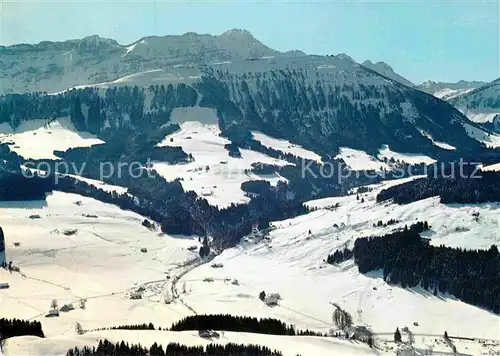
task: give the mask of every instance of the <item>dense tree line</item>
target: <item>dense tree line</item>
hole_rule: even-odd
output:
[[[52,190],[51,184],[36,173],[29,178],[22,174],[20,165],[23,161],[23,159],[15,153],[10,151],[9,147],[5,144],[0,144],[0,201],[16,201],[45,200],[46,194]]]
[[[165,346],[165,348],[161,345],[154,343],[150,348],[146,348],[140,345],[126,343],[123,341],[119,343],[113,343],[105,339],[99,341],[98,347],[86,347],[80,348],[76,347],[67,351],[66,356],[110,356],[114,355],[119,356],[215,356],[239,356],[243,355],[254,356],[282,356],[281,352],[273,351],[266,347],[255,345],[240,345],[231,343],[224,345],[210,344],[205,347],[201,346],[186,346],[175,343],[171,343]]]
[[[407,228],[379,237],[360,238],[355,241],[354,251],[354,257],[361,273],[382,269],[384,280],[392,284],[400,284],[403,288],[419,286],[434,293],[448,293],[467,303],[489,309],[496,313],[500,312],[499,300],[500,290],[500,256],[497,248],[494,244],[489,250],[469,250],[440,246],[433,246],[429,244],[428,240],[421,238],[420,233],[424,231],[428,225],[422,221]]]
[[[30,335],[32,336],[45,337],[42,328],[41,323],[37,321],[29,321],[17,319],[8,319],[2,318],[0,321],[0,342],[8,338],[12,337]]]
[[[73,89],[56,95],[47,95],[42,93],[10,94],[0,96],[0,123],[9,123],[14,130],[23,122],[38,119],[50,121],[62,117],[69,117],[76,129],[86,131],[105,137],[112,135],[118,130],[129,127],[144,130],[150,128],[158,129],[170,120],[170,114],[174,108],[193,106],[197,103],[198,92],[193,88],[182,83],[174,86],[170,84],[166,87],[162,85],[144,88],[124,86],[108,88],[104,93],[98,88]],[[150,98],[146,106],[146,97]]]
[[[199,315],[189,316],[173,324],[171,328],[172,331],[201,330],[217,330],[254,333],[278,335],[297,335],[295,328],[284,323],[276,319],[269,318],[257,319],[259,318],[225,315],[220,314],[216,315]]]
[[[402,204],[406,204],[431,197],[436,196],[440,197],[442,203],[458,203],[462,204],[471,203],[479,203],[500,201],[500,172],[478,172],[473,176],[457,176],[453,177],[441,176],[436,177],[432,176],[415,180],[402,184],[391,187],[380,192],[377,196],[377,202],[393,199],[395,203]]]

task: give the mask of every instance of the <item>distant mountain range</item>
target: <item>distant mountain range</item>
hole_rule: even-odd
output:
[[[423,83],[417,87],[418,89],[429,93],[435,96],[444,100],[448,100],[460,95],[467,93],[485,84],[484,82],[478,81],[465,81],[461,80],[461,81],[454,83],[427,81]]]
[[[92,36],[77,40],[70,40],[63,42],[51,42],[45,41],[35,45],[23,44],[0,48],[0,93],[38,91],[60,91],[73,86],[109,82],[125,76],[139,72],[178,65],[201,65],[225,61],[249,59],[270,56],[304,56],[302,51],[279,52],[268,47],[257,40],[247,31],[234,29],[217,36],[205,34],[187,33],[181,36],[145,37],[127,46],[120,45],[115,40]]]

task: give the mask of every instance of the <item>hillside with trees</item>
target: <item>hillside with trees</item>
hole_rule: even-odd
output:
[[[488,309],[497,314],[500,313],[499,299],[500,291],[500,256],[497,246],[493,245],[489,250],[471,250],[431,245],[427,239],[422,238],[420,234],[429,228],[427,222],[420,222],[401,230],[386,235],[356,239],[353,251],[354,259],[361,273],[367,273],[371,271],[382,270],[384,280],[391,284],[398,284],[405,288],[421,287],[436,296],[449,294],[467,303]]]

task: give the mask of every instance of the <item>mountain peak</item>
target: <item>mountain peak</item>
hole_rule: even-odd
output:
[[[396,73],[391,66],[386,63],[381,61],[374,63],[369,60],[367,60],[362,63],[363,66],[372,70],[382,75],[398,82],[402,84],[407,86],[414,87],[413,83],[407,79]]]
[[[249,31],[242,29],[238,29],[234,28],[226,31],[219,36],[223,36],[240,37],[249,37],[254,38],[254,37]]]

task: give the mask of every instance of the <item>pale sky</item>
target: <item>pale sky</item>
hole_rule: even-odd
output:
[[[205,1],[109,1],[90,0],[84,1],[62,0],[0,0],[0,44],[35,43],[45,40],[57,41],[84,37],[95,34],[116,40],[122,44],[129,44],[142,37],[153,35],[180,34],[187,32],[219,34],[231,28],[245,28],[266,45],[279,50],[299,49],[310,54],[331,54],[346,53],[359,62],[369,59],[373,61],[384,61],[391,65],[395,71],[417,84],[428,79],[439,81],[478,80],[490,81],[500,76],[500,11],[499,0],[493,1],[411,1],[403,0],[381,1]]]

